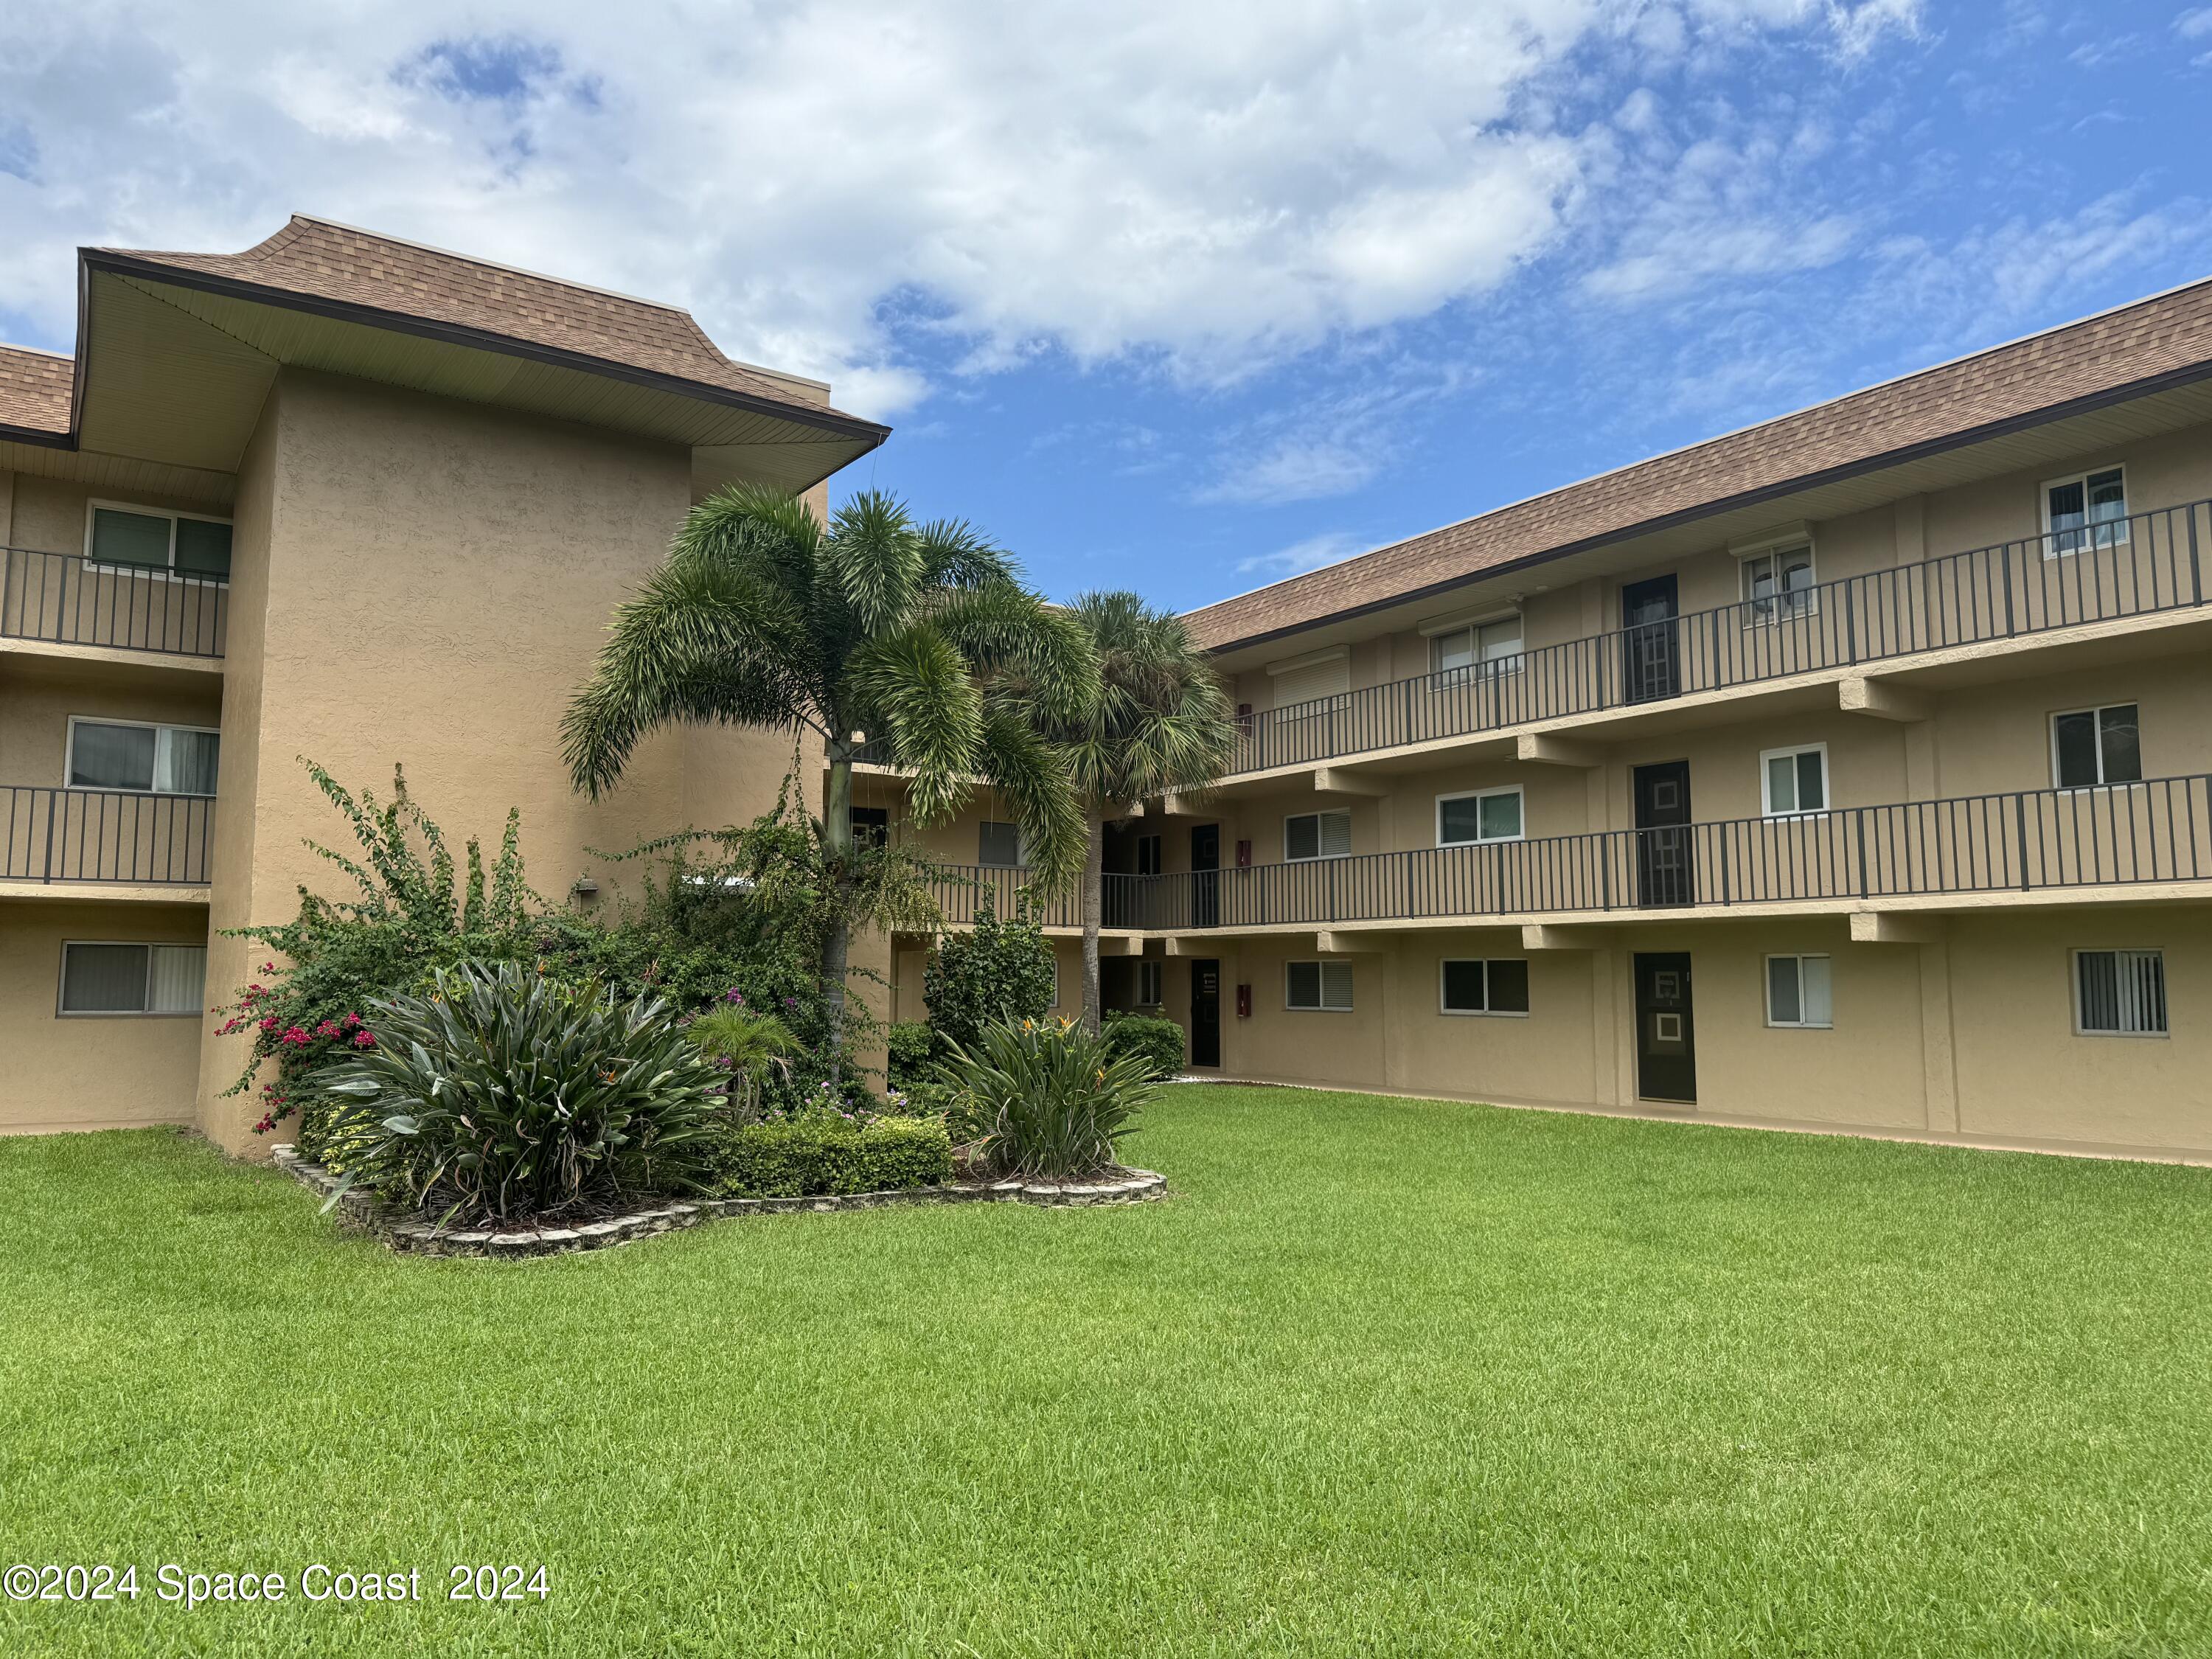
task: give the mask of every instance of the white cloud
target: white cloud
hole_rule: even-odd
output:
[[[1491,290],[1569,235],[1603,141],[1553,119],[1589,50],[1629,40],[1647,58],[1783,30],[1852,58],[1920,22],[1912,0],[1500,0],[1443,9],[1421,0],[1311,9],[1240,0],[885,7],[868,0],[603,5],[596,0],[477,0],[464,28],[437,0],[327,8],[281,0],[88,0],[78,6],[9,8],[0,32],[0,297],[53,341],[68,337],[75,243],[236,250],[301,210],[692,307],[732,354],[833,379],[846,404],[888,414],[922,397],[927,383],[899,350],[893,320],[945,331],[985,369],[1050,349],[1086,362],[1143,353],[1178,375],[1229,381],[1351,331],[1387,327]]]
[[[2212,5],[2184,11],[2174,19],[2173,28],[2185,40],[2212,39]]]
[[[1332,564],[1365,551],[1370,544],[1363,538],[1346,532],[1330,532],[1308,538],[1272,552],[1243,558],[1234,567],[1237,574],[1263,574],[1273,579],[1291,576]]]
[[[1474,371],[1455,361],[1407,353],[1390,356],[1364,355],[1331,365],[1337,371],[1329,387],[1290,397],[1280,408],[1256,418],[1223,426],[1216,434],[1218,457],[1214,480],[1193,493],[1200,504],[1264,505],[1334,497],[1359,489],[1382,473],[1419,412],[1459,395],[1480,378]]]

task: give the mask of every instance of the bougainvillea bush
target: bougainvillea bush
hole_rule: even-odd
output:
[[[807,880],[809,832],[787,796],[754,824],[653,844],[632,855],[645,862],[637,894],[587,916],[550,902],[528,887],[520,852],[520,814],[510,811],[498,853],[488,867],[475,839],[456,858],[443,831],[413,798],[398,769],[389,799],[347,789],[316,764],[302,764],[350,828],[354,853],[309,843],[352,884],[353,896],[335,900],[301,888],[298,912],[289,922],[239,930],[259,947],[253,978],[218,1015],[222,1032],[252,1037],[236,1093],[260,1088],[260,1131],[270,1130],[302,1107],[309,1079],[380,1041],[371,1006],[380,1000],[427,992],[438,972],[464,963],[514,963],[568,981],[595,981],[625,1003],[648,993],[683,1018],[718,1006],[775,1018],[793,1040],[787,1063],[759,1079],[762,1109],[786,1109],[813,1098],[827,1079],[841,1100],[864,1101],[867,1092],[850,1055],[832,1051],[812,945],[820,894]],[[298,1138],[311,1152],[325,1150],[324,1128],[311,1112],[302,1116]],[[857,1000],[848,1024],[857,1038],[870,1030]]]

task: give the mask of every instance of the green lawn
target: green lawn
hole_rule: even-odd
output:
[[[738,1220],[597,1255],[517,1264],[409,1261],[334,1231],[299,1188],[162,1131],[0,1141],[0,1561],[136,1563],[137,1603],[0,1606],[0,1650],[624,1654],[933,1653],[2205,1654],[2212,1645],[2212,1171],[1980,1153],[1297,1091],[1179,1089],[1131,1152],[1174,1180],[1172,1202],[1124,1211],[968,1206]],[[424,1595],[441,1598],[451,1563],[546,1564],[550,1595],[517,1605],[313,1606],[298,1599],[302,1567],[421,1571]],[[293,1597],[276,1608],[181,1607],[155,1600],[155,1567],[286,1572]]]

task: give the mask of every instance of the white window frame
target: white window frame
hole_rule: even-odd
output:
[[[1355,995],[1352,963],[1342,959],[1315,958],[1286,962],[1285,965],[1285,1007],[1287,1012],[1354,1012]],[[1317,969],[1317,992],[1321,1000],[1317,1005],[1299,1005],[1291,1000],[1291,971],[1295,967],[1312,965]],[[1346,1000],[1340,1006],[1328,1004],[1328,970],[1332,968],[1340,968],[1346,976]]]
[[[1434,844],[1439,848],[1498,845],[1528,839],[1527,806],[1524,785],[1515,784],[1471,790],[1441,793],[1434,797],[1433,818]],[[1510,794],[1520,798],[1520,833],[1508,836],[1482,836],[1480,832],[1480,807],[1478,812],[1478,836],[1472,841],[1446,841],[1443,836],[1443,806],[1449,802],[1467,799],[1480,799]]]
[[[1526,613],[1517,609],[1461,622],[1428,633],[1431,680],[1437,684],[1455,684],[1522,672],[1528,647]],[[1473,636],[1510,620],[1519,629],[1519,649],[1509,655],[1490,659],[1480,659],[1458,667],[1446,667],[1439,661],[1444,641],[1463,635]],[[1479,648],[1476,641],[1470,637],[1471,648]]]
[[[1834,1029],[1834,959],[1831,952],[1772,952],[1764,957],[1762,966],[1762,994],[1765,1005],[1765,1024],[1770,1029],[1788,1030],[1828,1030]],[[1828,963],[1830,1010],[1827,1021],[1814,1021],[1802,1018],[1804,1006],[1803,962],[1818,959]],[[1783,959],[1797,963],[1800,1018],[1794,1020],[1778,1019],[1773,1006],[1771,964]]]
[[[2084,1036],[2137,1040],[2169,1038],[2172,1033],[2171,988],[2166,969],[2163,947],[2107,947],[2075,949],[2069,951],[2069,996],[2073,1007],[2075,1035]],[[2161,1011],[2166,1018],[2164,1030],[2135,1031],[2087,1027],[2084,1022],[2081,994],[2081,960],[2083,957],[2109,955],[2118,957],[2151,957],[2159,958]]]
[[[1137,961],[1138,978],[1136,991],[1136,1006],[1142,1008],[1164,1007],[1164,962],[1156,959],[1140,958]],[[1146,994],[1148,984],[1155,994],[1148,998]]]
[[[202,1004],[205,1002],[205,957],[208,946],[187,940],[94,939],[70,939],[63,940],[58,966],[55,1011],[58,1019],[155,1019],[200,1018],[208,1012],[204,1006],[189,1010],[69,1010],[64,1007],[69,951],[76,946],[128,946],[147,951],[147,990],[143,1000],[151,1001],[153,950],[159,948],[196,949],[203,952]]]
[[[1438,966],[1438,1012],[1444,1017],[1459,1018],[1525,1019],[1531,1017],[1534,998],[1532,983],[1530,992],[1531,1009],[1510,1010],[1454,1008],[1448,1004],[1445,988],[1449,967],[1456,964],[1480,963],[1484,969],[1484,994],[1486,1003],[1489,996],[1489,965],[1493,961],[1517,961],[1526,969],[1528,962],[1527,957],[1510,957],[1503,958],[1441,958]]]
[[[160,769],[160,732],[166,731],[185,732],[200,735],[221,736],[220,728],[205,728],[176,723],[117,719],[94,715],[70,715],[68,720],[62,781],[64,788],[82,789],[87,793],[127,793],[189,799],[214,799],[216,796],[152,789],[140,790],[121,786],[79,786],[73,784],[75,738],[80,724],[155,730],[156,736],[155,777]]]
[[[1315,862],[1352,856],[1351,850],[1351,814],[1348,808],[1317,809],[1310,811],[1285,815],[1283,823],[1284,862],[1288,863]],[[1293,856],[1290,851],[1289,824],[1300,818],[1312,817],[1317,820],[1330,817],[1342,817],[1346,821],[1346,853],[1331,854],[1321,849],[1310,857]],[[1323,841],[1317,821],[1316,831],[1316,849],[1322,848]]]
[[[2105,757],[2102,746],[2101,714],[2107,709],[2126,707],[2136,708],[2139,766],[2141,756],[2142,731],[2141,704],[2137,698],[2113,703],[2051,710],[2047,720],[2051,786],[2057,792],[2070,793],[2138,787],[2145,781],[2142,778],[2107,781],[2105,777]],[[2057,721],[2063,717],[2086,714],[2091,715],[2095,728],[2097,780],[2089,784],[2066,784],[2061,781]]]
[[[1825,817],[1833,808],[1833,791],[1827,744],[1824,742],[1786,746],[1761,751],[1759,759],[1762,817],[1783,820]],[[1792,758],[1806,753],[1819,753],[1824,805],[1818,808],[1776,809],[1771,798],[1770,762],[1787,757]]]
[[[1820,603],[1817,544],[1811,538],[1786,540],[1738,553],[1740,603],[1744,614],[1743,627],[1774,626],[1819,614]],[[1812,580],[1806,589],[1796,590],[1796,599],[1781,588],[1766,599],[1755,598],[1750,591],[1753,568],[1760,560],[1771,562],[1803,550]]]
[[[2047,479],[2039,486],[2039,515],[2042,531],[2042,556],[2045,561],[2075,556],[2093,548],[2113,548],[2126,545],[2130,538],[2128,507],[2130,498],[2125,463],[2115,462]],[[2118,471],[2121,478],[2123,514],[2118,521],[2106,521],[2114,532],[2108,537],[2099,537],[2094,521],[2088,518],[2087,483],[2091,477]],[[2052,526],[2050,494],[2054,489],[2079,483],[2083,490],[2084,524],[2077,530],[2058,532]],[[2079,544],[2068,549],[2057,546],[2060,535],[2078,536]]]
[[[233,563],[235,560],[235,523],[232,518],[170,509],[118,500],[91,498],[87,500],[83,533],[83,567],[88,572],[133,576],[180,584],[228,586],[229,578],[198,573],[179,573],[176,570],[178,523],[182,520],[219,524],[233,529]],[[169,522],[168,564],[166,569],[134,565],[106,563],[94,557],[94,532],[96,511],[102,508],[144,517],[166,519]]]

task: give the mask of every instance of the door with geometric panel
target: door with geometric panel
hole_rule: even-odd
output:
[[[1693,1104],[1697,1097],[1690,954],[1683,953],[1637,953],[1634,957],[1635,1006],[1638,1030],[1638,1093],[1645,1100]]]

